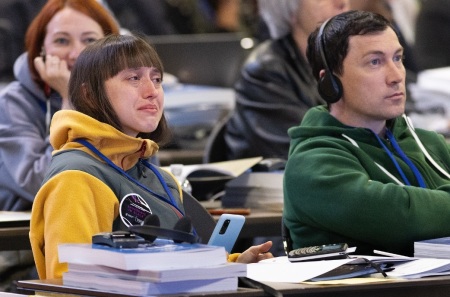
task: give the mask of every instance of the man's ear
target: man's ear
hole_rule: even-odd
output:
[[[323,70],[320,70],[319,75],[319,79],[323,78],[325,74],[325,69],[321,69]]]

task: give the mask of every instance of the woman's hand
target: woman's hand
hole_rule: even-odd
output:
[[[273,255],[269,251],[272,246],[272,241],[268,241],[264,243],[259,245],[253,246],[249,248],[241,254],[239,256],[236,260],[236,262],[245,263],[256,263],[262,260],[266,259],[273,258]]]
[[[34,64],[42,80],[46,83],[53,89],[59,93],[63,100],[62,105],[62,109],[67,109],[70,105],[68,101],[68,85],[70,77],[70,72],[67,65],[66,61],[61,59],[57,56],[51,55],[46,55],[46,59],[44,63],[43,57],[36,57],[34,60]]]

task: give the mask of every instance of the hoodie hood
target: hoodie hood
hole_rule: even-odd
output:
[[[32,78],[30,69],[28,63],[28,53],[22,53],[16,60],[14,64],[14,75],[16,79],[24,89],[26,89],[30,93],[38,100],[45,104],[47,100],[44,92]],[[59,110],[61,107],[61,99],[59,94],[53,91],[51,95],[50,95],[52,110]]]
[[[77,111],[69,110],[62,110],[55,113],[52,120],[50,131],[50,142],[54,149],[54,155],[63,151],[73,149],[80,149],[93,156],[98,157],[87,148],[74,140],[82,138],[85,139],[95,147],[115,164],[126,170],[130,169],[138,162],[140,158],[146,159],[156,154],[159,148],[157,144],[151,140],[132,137],[125,134],[111,126]]]
[[[27,62],[28,57],[28,53],[22,53],[17,59],[14,64],[14,75],[17,81],[19,81],[21,85],[36,97],[45,102],[46,100],[45,94],[33,80],[31,76],[31,72]]]

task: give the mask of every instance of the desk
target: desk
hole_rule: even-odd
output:
[[[449,296],[450,292],[450,277],[436,277],[413,280],[399,280],[391,282],[386,282],[352,285],[321,285],[270,283],[271,288],[276,290],[284,296],[319,297],[358,297],[362,296],[367,297],[432,297]],[[18,281],[19,288],[27,290],[66,293],[88,296],[105,297],[103,296],[120,297],[124,297],[127,295],[123,295],[64,287],[61,280],[48,280],[44,281]],[[184,295],[185,296],[209,296],[224,297],[239,296],[243,297],[264,296],[272,296],[261,289],[240,288],[238,292],[232,292]]]
[[[0,250],[17,250],[30,249],[29,234],[29,221],[31,213],[29,212],[18,212],[0,211]],[[271,212],[259,210],[252,210],[250,215],[246,216],[246,221],[240,235],[240,238],[251,238],[261,236],[279,236],[281,233],[281,212]],[[217,222],[219,216],[214,216],[214,218]]]
[[[281,236],[281,228],[282,212],[274,212],[256,209],[252,209],[250,215],[246,216],[246,220],[244,225],[238,238],[270,237],[273,236]],[[217,221],[219,216],[214,216]]]
[[[39,292],[55,293],[68,294],[73,294],[76,296],[108,297],[130,297],[128,295],[90,290],[63,286],[61,279],[55,279],[53,280],[38,280],[22,281],[18,281],[18,288],[24,290]],[[238,297],[253,297],[264,296],[262,289],[239,288],[237,292],[233,292],[203,293],[183,294],[183,296],[197,297],[204,296],[231,297],[237,296]],[[165,296],[174,296],[172,295],[162,295]]]
[[[13,250],[27,250],[31,249],[29,238],[29,223],[31,212],[22,212],[0,211],[0,251]]]
[[[371,283],[354,285],[325,285],[319,286],[315,285],[301,284],[265,283],[272,288],[282,293],[284,297],[304,296],[305,297],[374,297],[427,297],[450,296],[450,277],[435,277],[411,280],[398,280],[390,282]]]

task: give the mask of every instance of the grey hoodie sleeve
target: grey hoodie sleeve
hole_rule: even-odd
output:
[[[45,107],[40,103],[44,102],[26,90],[17,82],[13,82],[4,89],[0,94],[0,209],[7,210],[25,210],[31,208],[31,204],[42,182],[51,159],[52,148],[49,142],[45,127]]]

